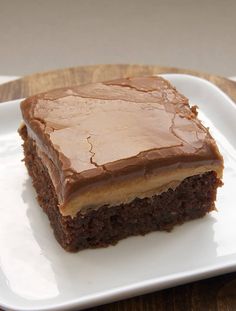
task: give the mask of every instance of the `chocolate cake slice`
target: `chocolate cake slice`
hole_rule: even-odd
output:
[[[182,95],[167,81],[159,76],[129,78],[54,90],[28,98],[21,103],[21,107],[24,123],[19,130],[24,142],[25,163],[38,195],[39,203],[48,216],[56,237],[61,246],[68,251],[76,251],[82,249],[107,246],[129,236],[143,234],[156,230],[171,230],[174,225],[193,219],[198,218],[215,209],[216,190],[221,184],[223,161],[215,142],[208,131],[197,118],[196,108],[190,108],[187,98]]]

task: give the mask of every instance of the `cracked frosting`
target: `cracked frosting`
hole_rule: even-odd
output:
[[[57,193],[60,211],[64,215],[75,216],[78,211],[84,212],[92,208],[98,208],[104,204],[111,205],[130,202],[136,197],[141,198],[159,193],[169,188],[174,188],[186,177],[212,170],[216,171],[220,179],[222,175],[223,161],[214,140],[208,131],[197,118],[196,107],[189,108],[188,99],[182,95],[167,81],[160,77],[153,76],[121,79],[113,81],[85,85],[55,90],[29,98],[21,103],[21,108],[28,135],[33,138],[37,147],[37,152],[48,171]]]

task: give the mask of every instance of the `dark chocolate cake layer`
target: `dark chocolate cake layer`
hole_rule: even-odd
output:
[[[88,248],[104,247],[111,244],[115,244],[122,239],[132,235],[143,235],[149,232],[157,230],[163,230],[170,231],[174,225],[181,224],[189,220],[202,217],[207,213],[213,210],[217,187],[221,185],[221,181],[217,177],[216,173],[212,171],[199,175],[189,177],[183,180],[175,190],[170,189],[158,195],[142,199],[137,198],[128,204],[121,204],[117,206],[103,206],[96,210],[89,211],[84,215],[79,213],[73,218],[69,216],[62,216],[58,208],[58,200],[56,192],[46,168],[37,154],[34,140],[28,136],[26,127],[25,126],[20,129],[20,133],[24,141],[25,164],[31,177],[38,196],[39,203],[48,216],[55,235],[62,247],[68,251],[76,251]]]

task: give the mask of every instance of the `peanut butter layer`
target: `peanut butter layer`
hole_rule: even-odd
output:
[[[169,187],[174,187],[186,177],[214,170],[221,179],[223,164],[222,158],[214,141],[209,132],[197,118],[196,110],[189,107],[188,100],[166,81],[160,77],[140,77],[123,79],[112,81],[56,90],[29,98],[20,103],[24,121],[27,127],[28,135],[35,140],[39,156],[48,170],[58,196],[59,207],[62,214],[74,216],[77,212],[99,207],[105,204],[112,205],[130,201],[137,197],[141,198],[158,193]]]

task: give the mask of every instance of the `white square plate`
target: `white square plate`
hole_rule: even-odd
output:
[[[20,138],[16,132],[21,119],[19,107],[19,100],[0,104],[0,240],[0,306],[12,310],[65,310],[71,308],[83,308],[133,296],[191,281],[236,270],[236,205],[235,201],[236,171],[236,106],[225,94],[212,84],[202,79],[187,75],[170,74],[164,76],[174,84],[178,90],[190,98],[190,102],[199,106],[200,111],[199,116],[210,129],[217,142],[224,157],[225,164],[224,177],[224,185],[218,192],[217,204],[218,212],[214,212],[202,219],[190,222],[175,228],[171,233],[157,232],[149,234],[144,237],[132,237],[124,240],[116,245],[104,249],[86,250],[75,254],[67,253],[59,246],[54,237],[47,218],[37,203],[34,191],[24,165],[21,161],[23,157]]]

